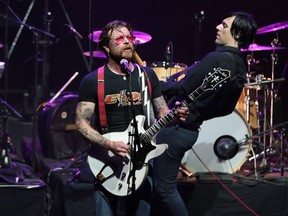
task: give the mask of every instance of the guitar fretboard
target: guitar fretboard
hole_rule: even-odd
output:
[[[190,101],[194,101],[196,99],[203,93],[208,90],[212,90],[213,89],[218,85],[229,77],[230,77],[230,71],[226,70],[222,70],[221,68],[217,68],[214,73],[209,76],[209,77],[205,78],[201,86],[200,86],[186,97],[190,98],[189,104],[187,100],[183,100],[180,105],[179,105],[174,108],[164,116],[158,120],[155,124],[150,127],[142,134],[140,138],[142,142],[143,145],[148,144],[153,138],[160,130],[161,129],[165,127],[172,121],[176,114],[178,109],[181,107],[189,105]]]

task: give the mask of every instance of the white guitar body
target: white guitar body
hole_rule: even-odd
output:
[[[111,151],[106,150],[100,147],[96,147],[94,152],[88,156],[88,163],[97,181],[99,181],[106,190],[113,194],[117,196],[126,196],[131,194],[132,190],[133,178],[132,173],[133,165],[133,161],[130,154],[125,157],[124,159],[114,155]],[[139,188],[146,177],[148,172],[148,161],[160,155],[168,148],[167,144],[156,144],[151,140],[150,144],[146,144],[143,146],[140,142],[140,148],[136,148],[136,162],[140,162],[140,166],[138,163],[136,166],[135,179],[135,191]],[[130,145],[133,145],[133,143],[129,143],[129,134],[134,133],[132,124],[132,120],[127,129],[123,132],[113,132],[102,135],[108,139],[114,141],[122,141]],[[144,128],[145,116],[139,114],[136,118],[139,134],[141,134],[145,132]]]

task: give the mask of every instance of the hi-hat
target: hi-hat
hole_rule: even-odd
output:
[[[251,44],[250,45],[247,49],[241,49],[241,51],[260,51],[269,50],[273,50],[286,49],[285,47],[281,47],[269,46],[261,46],[255,43]]]
[[[285,22],[280,22],[276,23],[266,26],[259,28],[258,29],[256,33],[257,34],[261,34],[265,33],[272,32],[284,29],[288,27],[288,21],[283,21]]]
[[[104,53],[104,52],[97,50],[98,51],[93,51],[93,57],[100,58],[106,58],[105,54]],[[82,53],[86,56],[90,56],[90,52],[89,51],[87,52]]]
[[[137,31],[133,31],[133,35],[135,36],[135,40],[137,43],[138,44],[142,44],[147,42],[151,40],[153,38],[148,34],[143,32]],[[90,33],[88,37],[90,39],[91,39],[95,42],[99,42],[99,37],[101,33],[101,30],[97,30],[99,31],[94,31],[93,34],[93,40]]]

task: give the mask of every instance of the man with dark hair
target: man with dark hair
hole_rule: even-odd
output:
[[[166,99],[185,100],[189,102],[189,115],[184,123],[177,123],[160,131],[157,137],[157,143],[167,143],[169,147],[163,154],[153,160],[153,180],[154,189],[152,207],[152,215],[158,215],[189,216],[185,205],[177,189],[177,176],[182,159],[186,151],[190,150],[192,146],[196,143],[201,125],[203,121],[217,117],[227,115],[233,111],[244,86],[246,77],[246,66],[240,48],[246,48],[253,42],[257,29],[257,25],[252,15],[245,13],[237,12],[224,19],[216,28],[217,33],[215,42],[217,46],[216,50],[207,54],[202,60],[194,65],[187,68],[183,71],[186,76],[178,82],[174,81],[162,83],[162,94],[168,98]],[[216,88],[211,91],[205,91],[200,95],[197,89],[203,83],[204,79],[217,72],[220,73],[210,81],[212,84],[220,81],[222,75],[225,80],[222,87]],[[187,96],[193,92],[197,95],[196,99]]]

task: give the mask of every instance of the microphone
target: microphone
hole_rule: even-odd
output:
[[[71,31],[75,34],[81,39],[83,39],[83,37],[73,26],[66,24],[65,24],[70,30]]]
[[[132,73],[130,72],[132,72],[129,66],[129,64],[127,60],[125,59],[121,59],[120,63],[124,70],[125,68],[126,72]]]
[[[164,57],[165,55],[165,69],[169,69],[168,68],[170,65],[172,59],[171,58],[171,42],[169,42],[166,47],[165,50]]]

